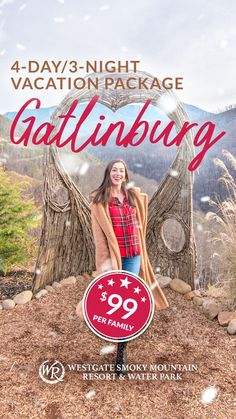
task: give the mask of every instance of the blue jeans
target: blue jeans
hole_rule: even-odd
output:
[[[125,270],[131,273],[133,273],[137,275],[139,275],[141,259],[139,254],[135,256],[131,257],[123,257],[121,258],[122,262],[122,270]]]

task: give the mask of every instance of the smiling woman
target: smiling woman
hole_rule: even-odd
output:
[[[130,187],[128,170],[125,161],[118,159],[112,161],[107,165],[102,182],[98,188],[90,194],[91,204],[92,229],[95,245],[96,273],[97,276],[107,271],[114,270],[124,270],[140,276],[150,287],[152,291],[157,310],[162,310],[168,308],[169,304],[155,277],[147,252],[146,245],[146,232],[148,213],[147,194],[141,193],[140,188],[134,187]],[[124,364],[124,355],[125,343],[123,342],[118,344],[117,362],[116,360],[117,372],[121,371],[117,365]],[[82,301],[80,301],[76,309],[77,315],[81,318],[83,317],[82,308]]]

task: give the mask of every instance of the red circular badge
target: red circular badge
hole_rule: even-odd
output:
[[[88,287],[85,292],[83,300],[83,311],[86,323],[95,334],[106,340],[116,342],[122,342],[131,340],[143,333],[149,325],[153,317],[154,311],[154,302],[152,294],[146,283],[139,277],[127,271],[111,271],[103,274],[93,280]]]

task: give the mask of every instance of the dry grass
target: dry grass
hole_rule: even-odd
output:
[[[150,326],[143,335],[128,344],[128,364],[195,364],[198,370],[183,372],[181,380],[162,380],[150,381],[124,380],[104,381],[84,380],[81,373],[68,370],[67,365],[75,363],[82,364],[113,364],[115,354],[100,355],[101,348],[109,344],[92,333],[85,324],[79,324],[75,316],[75,307],[89,283],[89,278],[77,282],[75,286],[63,287],[39,301],[34,300],[23,306],[19,306],[12,311],[3,310],[1,314],[1,326],[0,359],[1,373],[0,384],[1,388],[0,417],[6,419],[115,419],[229,419],[235,417],[235,372],[234,368],[235,348],[235,338],[227,334],[217,321],[210,321],[202,314],[201,309],[170,289],[165,289],[165,293],[170,305],[168,309],[156,313]],[[39,377],[39,366],[47,359],[61,361],[66,368],[66,373],[63,382],[53,385],[44,383]],[[202,392],[212,387],[217,388],[217,394],[211,403],[203,403],[201,399]],[[88,398],[88,394],[93,391],[94,397]]]
[[[208,212],[205,219],[212,222],[215,227],[212,231],[209,238],[215,246],[217,252],[218,246],[220,250],[221,271],[223,272],[223,277],[220,281],[224,288],[228,293],[229,296],[236,300],[236,183],[230,171],[222,160],[216,158],[214,161],[216,165],[222,169],[222,175],[219,180],[219,181],[223,183],[227,189],[228,193],[228,198],[224,201],[211,201],[211,205],[215,207],[216,212]],[[223,151],[224,156],[225,156],[230,164],[232,171],[236,171],[236,159],[232,154],[227,151]]]

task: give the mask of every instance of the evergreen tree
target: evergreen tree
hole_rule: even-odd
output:
[[[14,263],[22,263],[32,256],[33,244],[34,241],[28,231],[38,225],[38,216],[39,214],[32,200],[28,198],[25,192],[29,184],[26,182],[21,182],[13,183],[10,178],[8,173],[1,168],[0,169],[0,270],[2,270],[5,274]]]

